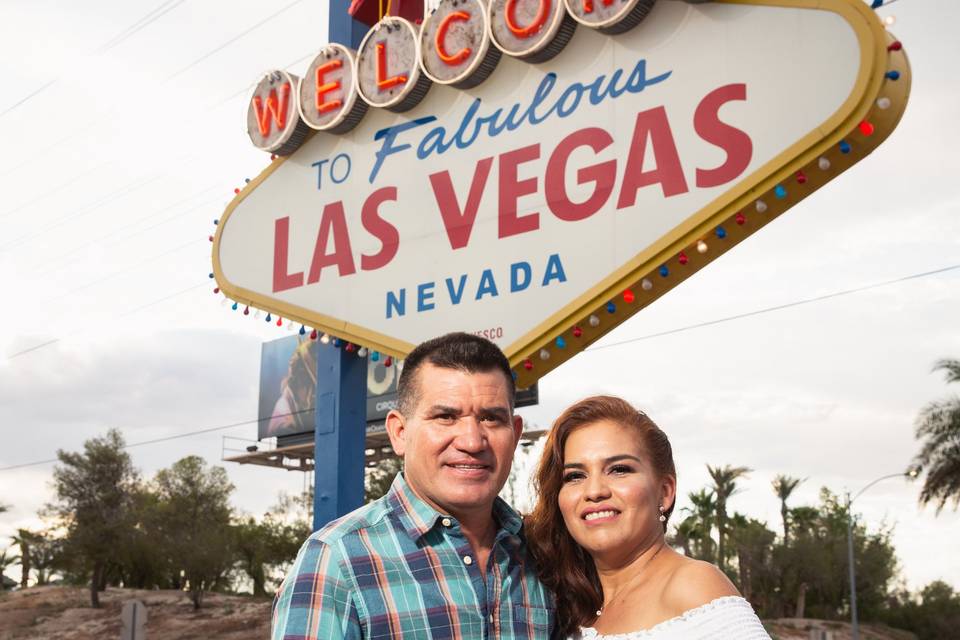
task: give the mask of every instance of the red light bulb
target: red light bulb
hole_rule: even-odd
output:
[[[214,294],[218,294],[220,291],[219,287],[215,287],[213,291]]]
[[[875,129],[873,124],[867,121],[864,121],[859,124],[859,129],[861,133],[865,136],[870,136],[874,133]]]
[[[393,362],[392,357],[388,356],[387,356],[384,361],[384,365],[385,367],[389,367],[391,366]]]
[[[583,331],[582,330],[579,326],[575,326],[572,332],[574,336],[578,338],[582,336]]]
[[[632,290],[628,289],[623,292],[622,296],[625,303],[631,303],[635,301],[635,296]]]
[[[689,259],[685,252],[681,252],[678,257],[678,260],[681,265],[686,265],[689,261]]]
[[[525,370],[529,371],[533,369],[533,364],[531,360],[530,359],[526,359],[523,364]]]
[[[798,171],[796,175],[796,180],[798,184],[805,184],[807,180],[807,179],[803,171]]]
[[[736,224],[741,225],[743,225],[746,221],[746,217],[741,213],[743,212],[739,213],[735,216],[735,220]]]
[[[312,340],[316,340],[318,336],[318,333],[316,329],[313,329],[310,334],[310,339]]]
[[[239,189],[241,188],[235,188],[234,191],[235,194],[239,194],[241,190]]]

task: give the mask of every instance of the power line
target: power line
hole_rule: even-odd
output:
[[[203,61],[252,32],[296,5],[305,0],[295,0],[287,5],[253,25],[236,36],[211,50],[168,77],[162,82],[165,83],[179,76]]]
[[[166,1],[109,41],[98,48],[92,53],[96,54],[103,53],[116,46],[180,4],[186,0],[166,0]],[[48,88],[61,80],[62,76],[49,81],[0,113],[1,118],[40,94]],[[171,5],[153,18],[149,17],[166,5]]]
[[[249,420],[199,429],[183,433],[126,445],[121,448],[125,449],[165,442],[169,441],[238,427],[258,423],[267,418],[258,418]],[[0,467],[0,472],[54,463],[58,462],[59,458],[43,460],[4,467]],[[314,411],[314,407],[284,414],[280,414],[271,417],[289,417]]]
[[[127,311],[116,317],[119,318],[124,318],[144,310],[175,298],[192,291],[200,287],[208,285],[209,280],[207,280],[181,290]],[[6,356],[7,361],[32,353],[49,346],[61,342],[62,338],[58,337],[13,353]],[[81,331],[74,332],[70,335],[75,336],[83,333],[82,329]]]
[[[944,273],[954,270],[960,269],[960,263],[951,266],[871,284],[787,303],[703,322],[607,344],[587,348],[583,351],[597,351],[658,337],[670,335],[694,329],[721,324],[727,322],[808,304],[853,294],[898,283]]]
[[[940,274],[960,269],[960,263],[946,267],[872,284],[796,301],[789,303],[686,326],[671,330],[586,349],[585,351],[595,351],[640,341],[713,325],[829,299],[853,294],[893,284]],[[260,418],[251,420],[195,430],[175,435],[125,446],[125,448],[147,445],[191,436],[261,422]],[[4,467],[0,467],[0,471],[3,471],[58,462],[56,458]],[[283,417],[313,410],[308,409],[283,415]],[[56,341],[51,341],[30,349],[34,350]],[[151,306],[163,300],[142,307]]]
[[[128,27],[98,48],[94,53],[98,54],[104,53],[118,46],[128,39],[160,18],[165,15],[184,2],[186,0],[166,0],[136,22]]]

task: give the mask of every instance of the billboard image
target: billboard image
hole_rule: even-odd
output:
[[[308,432],[314,430],[314,412],[317,381],[316,375],[318,343],[305,336],[294,335],[262,344],[258,422],[258,439]]]

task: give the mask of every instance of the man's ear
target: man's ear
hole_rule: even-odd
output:
[[[402,414],[395,410],[391,410],[387,415],[385,419],[385,426],[393,449],[398,456],[403,456],[405,452],[405,438],[406,432],[405,423],[405,419]]]
[[[515,446],[518,444],[522,434],[523,428],[523,420],[522,416],[514,415],[513,418],[513,425],[515,440]]]

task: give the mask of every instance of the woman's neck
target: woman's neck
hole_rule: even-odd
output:
[[[616,598],[626,589],[632,589],[644,581],[643,575],[649,576],[650,566],[665,545],[664,536],[661,532],[644,541],[636,547],[625,552],[621,551],[594,557],[594,561],[604,596],[604,606]]]

